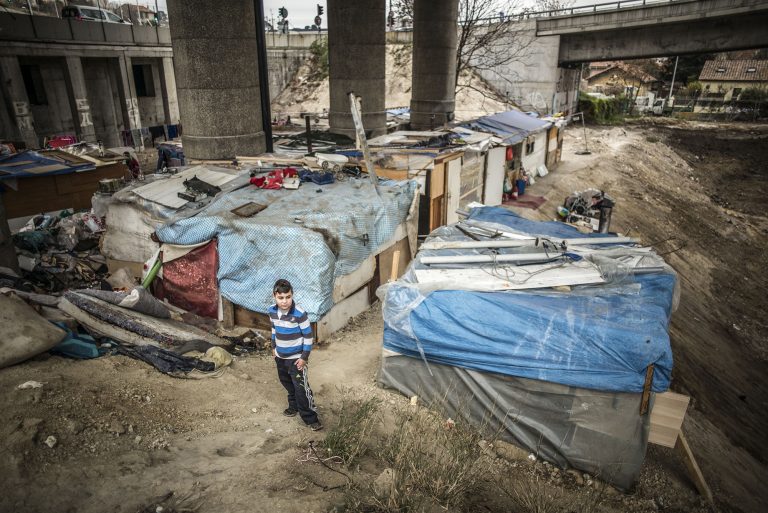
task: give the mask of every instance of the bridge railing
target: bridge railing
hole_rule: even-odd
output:
[[[538,11],[526,8],[519,12],[508,14],[500,14],[496,16],[475,20],[475,22],[486,23],[494,23],[514,21],[520,21],[530,19],[587,14],[599,12],[620,10],[626,8],[634,8],[643,7],[649,5],[656,5],[669,4],[688,0],[618,0],[618,1],[598,3],[589,5],[568,7],[550,10]],[[463,19],[460,23],[464,23]]]

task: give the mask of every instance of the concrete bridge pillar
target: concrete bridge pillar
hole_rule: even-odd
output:
[[[362,119],[366,132],[374,136],[386,133],[385,90],[385,53],[386,49],[385,28],[385,0],[328,0],[330,99],[329,120],[331,132],[347,135],[354,139],[354,126],[350,109],[349,93],[353,92],[362,98]]]
[[[411,120],[411,129],[416,130],[428,130],[445,125],[454,118],[455,104],[455,90],[456,56],[458,37],[457,25],[458,11],[458,0],[414,0],[414,9]]]
[[[97,139],[94,126],[90,104],[89,102],[81,58],[76,56],[65,56],[66,63],[67,89],[68,99],[72,113],[76,134],[79,140],[95,143]]]
[[[182,139],[185,155],[194,159],[226,159],[239,155],[250,156],[265,152],[265,143],[260,96],[256,26],[253,0],[231,0],[225,4],[208,0],[169,0],[168,4],[179,107],[183,131]]]
[[[11,109],[10,113],[18,131],[21,140],[30,148],[36,149],[40,147],[39,140],[35,130],[34,121],[28,96],[23,82],[21,69],[18,58],[14,56],[2,56],[0,60],[0,92],[9,99]]]
[[[177,93],[177,88],[174,71],[172,57],[163,57],[161,60],[161,84],[163,99],[164,123],[168,125],[174,125],[179,123],[179,107]]]

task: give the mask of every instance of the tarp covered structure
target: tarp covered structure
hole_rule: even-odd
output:
[[[182,245],[198,244],[216,238],[218,242],[219,264],[217,276],[222,297],[253,312],[266,313],[273,302],[271,287],[278,278],[289,279],[296,291],[296,301],[306,309],[311,321],[316,321],[333,306],[333,287],[336,278],[354,271],[383,244],[393,238],[399,225],[405,221],[416,193],[416,181],[408,181],[379,185],[378,190],[366,178],[319,186],[307,183],[297,190],[269,190],[248,186],[219,196],[207,207],[192,217],[169,222],[156,230],[161,242]],[[241,217],[231,211],[250,203],[267,207],[252,217]]]
[[[547,288],[486,292],[467,287],[445,287],[437,283],[418,283],[417,272],[427,266],[421,260],[437,251],[420,251],[406,275],[384,289],[384,356],[380,381],[403,392],[423,395],[427,401],[444,400],[459,408],[458,398],[469,394],[476,419],[491,413],[505,428],[507,437],[565,467],[570,466],[595,472],[619,461],[623,464],[608,477],[619,486],[630,487],[639,472],[647,441],[648,418],[637,415],[647,367],[653,365],[652,390],[659,393],[668,390],[673,362],[667,327],[676,301],[676,274],[650,249],[608,244],[599,248],[586,244],[552,255],[551,266],[554,272],[566,273],[571,258],[580,258],[599,269],[605,283],[573,286],[566,291]],[[479,226],[517,237],[563,239],[592,237],[562,223],[548,223],[525,220],[505,208],[473,208],[465,226]],[[470,240],[457,226],[446,226],[434,231],[426,242]],[[525,266],[504,269],[493,263],[483,268],[490,274],[525,273]],[[489,255],[489,250],[453,249],[451,255]],[[519,248],[493,250],[495,255],[519,254]],[[446,394],[449,380],[456,393]],[[542,249],[524,249],[532,253]]]

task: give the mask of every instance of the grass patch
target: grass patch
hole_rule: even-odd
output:
[[[323,447],[327,452],[329,456],[335,456],[340,458],[345,466],[349,466],[353,461],[363,455],[368,449],[369,436],[374,426],[380,418],[379,413],[380,401],[374,397],[364,400],[350,397],[349,394],[344,394],[337,424],[329,430],[323,442]]]
[[[436,413],[423,408],[405,407],[395,413],[395,429],[384,438],[377,455],[387,466],[387,477],[382,483],[379,479],[372,484],[352,486],[347,495],[348,511],[383,512],[403,512],[422,511],[432,506],[452,510],[462,510],[467,501],[478,488],[488,463],[484,458],[480,443],[484,438],[481,431],[463,422],[448,421]]]

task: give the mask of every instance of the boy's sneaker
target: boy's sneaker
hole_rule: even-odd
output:
[[[312,431],[319,431],[323,429],[323,425],[318,421],[316,422],[309,425],[309,426]]]
[[[289,407],[283,411],[283,415],[287,417],[292,417],[297,415],[298,411],[295,409]]]

